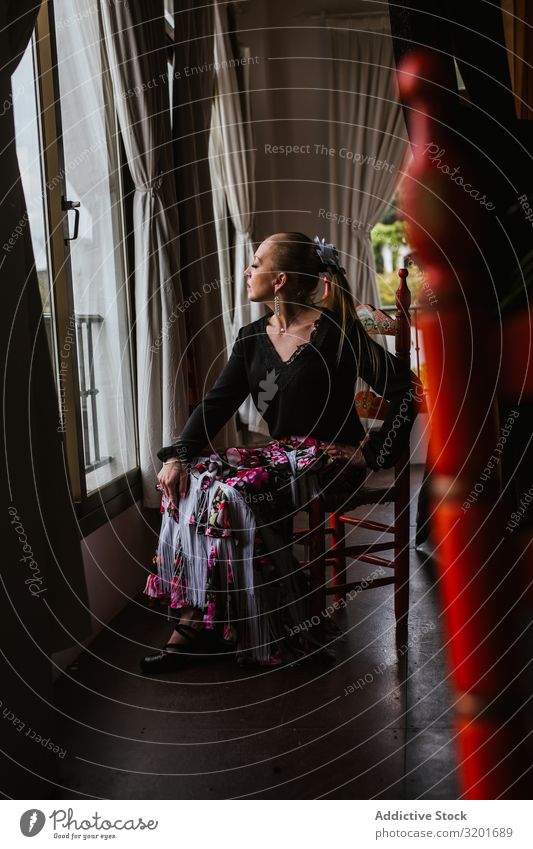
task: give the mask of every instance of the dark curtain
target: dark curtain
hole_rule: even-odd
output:
[[[0,73],[9,80],[21,60],[32,35],[41,2],[36,0],[4,0],[0,11],[2,24],[0,36],[1,50],[0,54],[2,67]]]
[[[83,640],[90,632],[90,618],[76,514],[70,498],[62,433],[58,432],[58,400],[47,341],[23,191],[16,152],[11,79],[32,34],[40,3],[30,0],[20,0],[0,5],[0,101],[3,105],[0,129],[0,268],[2,287],[1,331],[0,336],[2,377],[1,386],[3,422],[0,455],[3,502],[2,515],[1,607],[3,663],[2,668],[2,700],[3,773],[10,786],[2,789],[14,798],[49,795],[51,787],[45,780],[40,788],[39,776],[50,775],[57,769],[58,758],[29,739],[16,719],[42,736],[53,735],[51,704],[51,668],[49,655]]]
[[[480,0],[443,0],[438,5],[424,0],[406,0],[400,4],[389,2],[389,11],[396,63],[410,51],[422,48],[428,48],[438,52],[447,63],[451,87],[456,87],[453,61],[455,57],[470,100],[484,112],[497,116],[504,121],[514,119],[514,107],[510,84],[510,76],[504,38],[501,10],[497,4],[489,4]],[[409,122],[408,112],[405,119]]]
[[[484,293],[495,319],[495,333],[500,321],[512,312],[529,308],[533,287],[532,224],[527,219],[520,197],[533,206],[533,171],[530,154],[533,147],[533,122],[516,118],[504,32],[502,10],[499,3],[487,3],[482,0],[445,0],[437,6],[424,0],[405,0],[401,4],[389,2],[389,11],[394,48],[397,63],[412,50],[429,49],[443,57],[448,67],[448,85],[452,94],[449,112],[452,116],[458,144],[464,150],[464,160],[475,164],[480,193],[485,195],[495,207],[490,210],[480,205],[479,215],[482,220],[484,238],[480,250],[480,263],[486,263],[490,271],[492,286]],[[512,507],[516,507],[531,485],[533,416],[533,406],[530,402],[500,403],[500,420],[505,422],[511,408],[517,409],[520,414],[508,440],[502,460],[503,484],[511,494]],[[453,64],[454,56],[466,88],[466,99],[459,96]],[[410,129],[410,114],[406,108],[406,123]],[[530,525],[533,520],[531,508],[528,513]]]
[[[208,155],[209,133],[215,82],[214,60],[213,13],[211,4],[205,4],[196,0],[185,0],[176,16],[176,45],[174,53],[173,118],[174,155],[176,164],[176,182],[181,230],[182,282],[186,304],[191,382],[191,403],[198,401],[211,386],[224,364],[225,341],[221,316],[221,305],[216,233],[214,223]]]
[[[516,115],[522,119],[533,120],[533,10],[530,0],[502,0],[502,10],[504,14],[504,27],[511,66],[511,77],[515,99]]]

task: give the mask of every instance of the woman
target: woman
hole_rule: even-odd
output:
[[[144,673],[177,669],[190,655],[235,649],[237,658],[265,665],[292,662],[318,646],[309,629],[299,628],[309,616],[306,580],[292,553],[292,517],[313,495],[332,485],[336,491],[354,492],[368,470],[392,467],[405,446],[417,409],[416,377],[401,361],[371,339],[357,318],[354,302],[334,247],[300,233],[277,233],[262,241],[246,273],[249,300],[266,304],[272,312],[240,329],[229,360],[212,388],[193,411],[176,443],[157,452],[164,464],[158,476],[162,499],[162,529],[156,554],[157,572],[148,578],[145,594],[168,602],[172,610],[179,610],[180,618],[163,650],[140,661]],[[272,440],[262,447],[230,448],[210,453],[204,449],[250,394],[269,428]],[[381,430],[366,436],[354,406],[354,385],[359,376],[391,402]],[[322,277],[327,291],[322,309],[312,301]],[[394,423],[395,438],[390,449],[383,446]]]

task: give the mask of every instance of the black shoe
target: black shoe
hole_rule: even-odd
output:
[[[198,629],[192,626],[179,623],[173,629],[189,640],[186,644],[167,643],[161,652],[146,656],[140,661],[140,668],[145,673],[156,673],[175,670],[181,668],[190,661],[202,655],[206,658],[210,655],[207,636],[204,628]],[[165,650],[172,646],[172,651]]]

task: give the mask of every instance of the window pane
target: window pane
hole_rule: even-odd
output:
[[[20,63],[12,77],[12,88],[17,152],[27,207],[28,217],[43,309],[43,313],[52,359],[54,349],[53,340],[49,269],[47,247],[48,238],[45,211],[45,200],[40,149],[39,114],[36,90],[32,40],[28,46]]]
[[[127,309],[127,286],[123,247],[122,213],[117,126],[109,82],[105,66],[97,5],[87,0],[56,0],[54,6],[67,200],[80,202],[79,238],[70,242],[72,276],[79,364],[84,450],[88,493],[94,491],[137,465]],[[69,227],[72,235],[75,213],[70,212]]]

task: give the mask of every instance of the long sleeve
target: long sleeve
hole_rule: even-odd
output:
[[[389,407],[380,430],[370,432],[367,442],[361,447],[368,466],[374,470],[392,467],[400,458],[408,443],[409,434],[421,403],[423,388],[421,381],[401,360],[372,339],[362,327],[353,325],[349,338],[354,347],[359,365],[357,375],[389,402]]]
[[[241,327],[229,358],[213,386],[194,408],[176,442],[157,451],[158,458],[163,462],[170,457],[178,457],[186,463],[203,451],[220,429],[238,409],[250,392],[244,354],[243,329]]]

